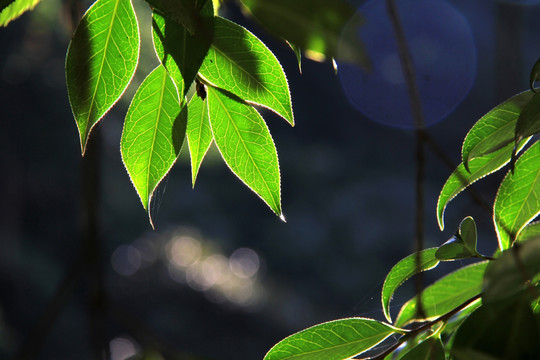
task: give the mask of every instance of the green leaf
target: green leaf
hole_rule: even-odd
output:
[[[32,10],[41,0],[0,0],[0,26],[7,26],[9,22],[13,21],[27,11]]]
[[[188,116],[186,132],[190,152],[192,175],[192,185],[194,186],[200,166],[210,146],[213,139],[212,132],[209,121],[208,110],[207,104],[198,96],[194,94],[188,106]]]
[[[477,242],[477,238],[476,225],[472,217],[466,217],[461,223],[457,233],[449,240],[440,247],[435,254],[436,259],[444,261],[449,260],[455,260],[470,257],[480,256],[479,255],[476,248]]]
[[[533,91],[535,91],[534,87],[534,83],[539,79],[540,75],[540,59],[538,59],[534,65],[531,71],[530,76],[530,89]]]
[[[69,45],[66,60],[66,79],[70,103],[79,131],[82,153],[84,154],[90,132],[95,125],[118,100],[129,84],[135,72],[138,62],[140,41],[137,20],[130,0],[98,0],[90,7],[81,20]]]
[[[469,170],[469,163],[471,160],[493,152],[502,148],[514,141],[517,120],[522,110],[532,97],[534,93],[527,91],[514,96],[497,106],[481,118],[471,129],[465,138],[462,150],[462,158],[465,168]]]
[[[457,331],[453,346],[450,351],[454,358],[458,360],[483,359],[540,359],[540,336],[535,319],[528,302],[518,299],[500,304],[483,305],[467,318]]]
[[[283,219],[281,207],[281,199],[280,176],[277,153],[272,137],[263,119],[255,109],[232,95],[224,93],[219,89],[207,87],[207,99],[210,122],[214,140],[224,160],[232,171],[250,188],[263,199],[274,212]]]
[[[491,261],[485,272],[484,279],[484,284],[483,301],[486,303],[508,298],[523,290],[528,286],[533,286],[536,279],[540,271],[540,239],[535,239],[517,244],[513,247],[505,251],[495,260]]]
[[[186,28],[177,22],[157,12],[153,12],[153,37],[154,47],[158,58],[167,69],[179,88],[179,93],[185,95],[190,85],[194,80],[203,60],[207,53],[211,43],[211,34],[206,33],[213,31],[213,10],[211,1],[207,1],[205,6],[201,10],[200,16],[205,22],[205,29],[208,29],[204,33],[192,35]]]
[[[532,223],[530,223],[522,229],[522,230],[518,235],[517,241],[522,242],[527,241],[533,239],[540,238],[540,221]]]
[[[508,144],[503,148],[479,158],[472,159],[469,163],[468,171],[462,163],[457,167],[447,180],[440,193],[437,205],[437,218],[440,229],[444,230],[444,212],[449,202],[470,185],[482,178],[500,169],[509,162],[513,151],[513,144]],[[516,151],[520,151],[526,144],[529,140],[525,139],[520,145]]]
[[[181,110],[179,98],[176,87],[164,67],[160,65],[148,75],[137,91],[128,110],[124,124],[121,141],[121,149],[122,159],[144,207],[148,212],[150,222],[153,226],[150,209],[150,205],[154,191],[159,183],[169,171],[178,157],[184,139],[186,124],[186,112]]]
[[[389,325],[375,320],[363,318],[349,318],[323,323],[312,327],[299,332],[288,337],[276,344],[265,356],[263,360],[339,360],[348,359],[361,353],[375,346],[394,333],[401,331]]]
[[[540,142],[536,142],[518,159],[515,165],[514,172],[509,172],[503,180],[499,188],[495,201],[493,215],[495,225],[499,242],[499,246],[501,250],[508,249],[517,238],[522,229],[540,213]]]
[[[444,347],[440,338],[436,337],[429,337],[412,348],[402,357],[399,359],[406,360],[446,360]]]
[[[482,289],[482,278],[488,262],[479,262],[459,269],[454,272],[447,275],[426,288],[421,295],[422,306],[424,311],[426,320],[433,319],[452,310],[480,293]],[[401,327],[414,320],[423,320],[416,318],[417,296],[406,302],[401,309],[395,322],[395,326]]]
[[[220,17],[216,17],[214,23],[214,36],[212,45],[200,69],[200,74],[207,82],[232,93],[248,102],[266,107],[280,115],[292,125],[294,124],[290,93],[286,77],[280,64],[276,58],[264,43],[243,27]]]
[[[522,139],[540,132],[540,94],[536,93],[525,106],[522,111],[517,121],[515,129],[515,137],[517,143]]]
[[[353,16],[356,10],[344,0],[333,0],[330,7],[327,0],[296,1],[284,0],[240,0],[249,13],[253,15],[262,25],[275,34],[302,49],[309,58],[320,61],[321,60],[335,58],[340,62],[358,63],[368,69],[369,63],[365,50],[358,37],[356,31],[344,31],[346,23],[356,30],[362,21],[358,16]]]
[[[422,271],[430,270],[437,266],[439,262],[435,257],[436,248],[431,248],[420,251],[420,264],[417,264],[417,254],[415,253],[410,255],[399,261],[396,265],[392,267],[385,280],[382,289],[382,294],[381,298],[383,311],[387,320],[391,322],[390,305],[391,298],[399,286],[412,276]]]
[[[153,8],[158,10],[161,14],[165,14],[177,23],[182,25],[193,35],[204,36],[211,40],[211,32],[207,26],[205,19],[205,15],[201,12],[201,9],[207,7],[209,5],[213,13],[213,8],[212,1],[208,0],[146,0]]]

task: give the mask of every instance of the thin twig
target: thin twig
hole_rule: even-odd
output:
[[[419,270],[421,267],[421,260],[420,253],[424,247],[424,230],[423,226],[424,218],[424,190],[425,162],[425,152],[424,145],[425,141],[424,118],[421,102],[416,80],[413,62],[407,44],[404,31],[396,7],[395,0],[386,0],[387,9],[393,28],[398,50],[400,61],[405,78],[415,126],[416,143],[415,150],[416,163],[415,202],[416,207],[415,212],[416,223],[415,227],[416,237],[416,265]],[[418,316],[423,316],[424,312],[421,300],[421,294],[423,290],[423,279],[422,272],[420,270],[416,277],[417,311]]]

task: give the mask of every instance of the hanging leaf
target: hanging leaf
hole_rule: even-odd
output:
[[[515,138],[515,132],[517,120],[520,114],[523,109],[533,96],[533,92],[527,91],[514,96],[497,106],[481,118],[471,129],[465,138],[462,150],[462,159],[465,169],[469,170],[469,163],[471,160],[493,152],[500,149],[513,142]]]
[[[21,16],[25,12],[33,9],[41,0],[0,0],[0,27],[5,26],[10,22]]]
[[[449,240],[445,243],[436,251],[435,256],[438,260],[444,261],[449,260],[455,260],[464,258],[480,256],[476,249],[477,243],[477,238],[476,225],[472,217],[466,217],[461,223],[457,233]]]
[[[146,0],[153,8],[158,10],[161,14],[165,14],[170,18],[187,29],[191,35],[195,35],[211,39],[211,32],[207,26],[205,14],[200,10],[208,6],[209,6],[213,13],[213,5],[211,0]]]
[[[482,178],[500,169],[509,162],[513,151],[513,144],[508,144],[503,148],[478,158],[472,159],[469,163],[469,168],[467,171],[463,163],[458,166],[446,181],[440,193],[437,205],[437,218],[440,229],[444,230],[444,212],[449,202],[470,185]],[[529,139],[525,139],[517,149],[518,152],[526,145]]]
[[[137,91],[130,105],[124,124],[121,141],[121,149],[122,159],[145,210],[147,209],[151,225],[153,225],[150,209],[150,204],[154,192],[159,183],[169,171],[178,157],[184,138],[186,126],[186,112],[181,110],[177,89],[164,67],[160,65],[148,75]]]
[[[416,319],[416,315],[417,298],[416,296],[405,303],[401,309],[395,322],[395,326],[401,327],[414,320],[428,320],[433,319],[452,310],[482,292],[482,278],[487,265],[487,261],[484,261],[460,268],[454,272],[447,275],[426,288],[421,295],[422,306],[425,314],[425,319]]]
[[[429,337],[412,348],[402,357],[399,359],[404,360],[446,360],[445,350],[441,340],[439,337]]]
[[[499,242],[499,246],[501,250],[508,249],[517,238],[522,229],[540,213],[540,142],[535,142],[517,161],[513,173],[509,172],[502,181],[495,200],[493,216]]]
[[[304,50],[307,57],[318,61],[335,58],[339,61],[359,64],[369,69],[369,61],[364,48],[355,31],[344,32],[344,28],[348,23],[353,29],[357,29],[362,22],[359,16],[353,16],[356,9],[344,0],[335,0],[330,3],[326,0],[299,1],[281,0],[240,0],[245,9],[265,27],[276,35]]]
[[[224,160],[232,171],[250,188],[263,199],[272,210],[283,219],[281,207],[281,199],[280,176],[277,154],[273,140],[263,119],[255,109],[232,95],[224,93],[219,89],[207,87],[207,96],[209,117],[214,140]]]
[[[211,44],[213,28],[213,9],[211,1],[207,1],[200,13],[201,21],[204,21],[206,30],[201,34],[197,33],[193,35],[183,26],[179,23],[157,12],[153,12],[153,37],[154,47],[158,58],[167,69],[179,88],[179,93],[185,95],[190,85],[194,80],[205,57]],[[180,88],[180,84],[185,84],[185,87]]]
[[[375,346],[394,333],[402,333],[404,330],[397,329],[387,324],[375,320],[363,318],[348,318],[320,324],[304,330],[290,336],[286,338],[274,346],[265,356],[263,360],[341,360],[351,358]]]
[[[521,112],[516,124],[515,131],[515,137],[517,143],[522,139],[540,132],[540,94],[536,93],[530,100],[526,105]]]
[[[188,116],[186,132],[190,152],[192,175],[192,185],[194,186],[200,166],[210,146],[213,139],[209,121],[208,110],[207,104],[198,96],[194,94],[188,106]]]
[[[420,272],[432,269],[437,266],[439,262],[435,257],[436,248],[431,248],[420,251],[420,264],[417,263],[417,254],[415,253],[410,255],[399,261],[396,265],[392,267],[385,280],[382,289],[382,294],[381,298],[383,311],[386,318],[391,323],[390,306],[390,301],[397,288],[412,276]]]
[[[130,0],[98,0],[90,7],[81,20],[70,43],[66,58],[66,79],[70,103],[79,131],[82,153],[84,154],[90,132],[95,125],[118,100],[129,84],[135,72],[138,62],[140,41],[137,20]]]
[[[484,303],[496,301],[508,298],[523,290],[528,286],[534,286],[534,279],[537,280],[540,273],[540,239],[534,239],[515,246],[503,252],[496,260],[491,262],[487,268],[484,277],[484,286],[483,299]]]
[[[294,122],[289,88],[285,74],[277,59],[264,43],[243,27],[220,17],[216,17],[214,21],[214,36],[212,44],[200,69],[201,76],[208,82],[231,93],[248,102],[266,107],[280,115],[293,126]]]

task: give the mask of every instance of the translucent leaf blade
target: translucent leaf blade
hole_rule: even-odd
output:
[[[421,295],[423,309],[426,316],[426,320],[433,319],[455,308],[468,300],[481,293],[482,289],[482,280],[488,262],[479,262],[459,269],[454,272],[447,275],[426,288]],[[401,309],[395,322],[395,326],[401,327],[405,325],[416,318],[417,297],[414,297],[405,303]]]
[[[437,206],[437,218],[440,229],[444,230],[444,213],[448,203],[469,186],[478,180],[486,176],[495,172],[500,169],[510,161],[513,150],[513,144],[508,144],[503,148],[478,158],[472,159],[469,163],[469,169],[467,170],[462,162],[448,178],[443,187],[439,196]],[[525,139],[517,149],[518,153],[527,143],[529,139]]]
[[[421,342],[407,352],[400,360],[444,360],[446,359],[444,346],[440,338],[436,337],[431,337]]]
[[[4,27],[8,25],[12,21],[19,17],[27,11],[32,10],[41,0],[2,0],[0,3],[0,27]]]
[[[129,84],[135,72],[138,61],[140,44],[137,20],[130,0],[98,0],[90,7],[81,20],[70,43],[66,58],[66,77],[69,99],[79,132],[82,152],[84,154],[89,136],[92,128],[119,99]]]
[[[156,12],[153,13],[153,42],[157,57],[167,69],[179,88],[179,93],[185,94],[194,80],[203,60],[207,53],[211,43],[213,28],[213,9],[211,1],[207,1],[205,5],[201,10],[200,14],[202,30],[194,34],[190,33],[187,28],[174,20]],[[181,89],[179,84],[186,84]]]
[[[477,249],[477,234],[476,225],[472,217],[468,216],[462,221],[456,234],[448,241],[439,247],[435,254],[436,258],[442,261],[462,259],[463,258],[479,256]]]
[[[220,17],[216,17],[214,21],[214,35],[212,44],[199,72],[206,81],[218,87],[226,90],[246,101],[266,107],[280,115],[292,125],[294,125],[294,120],[288,83],[284,71],[276,58],[264,43],[243,27]]]
[[[493,218],[499,242],[499,246],[501,250],[508,249],[517,238],[522,229],[540,213],[540,142],[536,142],[520,156],[515,165],[513,175],[510,171],[503,180],[500,185],[494,205]]]
[[[417,254],[412,254],[399,261],[396,265],[394,265],[388,274],[383,284],[381,298],[384,315],[388,321],[392,321],[390,313],[390,305],[391,299],[398,287],[415,274],[419,272],[431,269],[437,266],[439,262],[435,257],[436,248],[431,248],[420,251],[420,263],[417,265]]]
[[[210,146],[213,139],[212,131],[210,125],[208,113],[208,105],[198,96],[194,94],[188,106],[188,116],[186,132],[190,154],[192,174],[192,185],[194,186],[200,166]]]
[[[186,111],[180,111],[180,103],[176,87],[163,66],[158,66],[143,82],[137,91],[128,110],[124,124],[121,141],[121,149],[122,159],[145,210],[147,210],[152,225],[152,220],[149,207],[153,193],[159,183],[169,171],[178,157],[184,139],[186,124]]]
[[[348,359],[365,351],[375,346],[394,333],[399,332],[399,330],[387,324],[375,320],[363,318],[349,318],[320,324],[304,330],[290,336],[286,338],[274,346],[265,356],[263,360],[339,360]]]
[[[515,135],[516,124],[521,112],[525,106],[532,97],[533,93],[528,91],[514,96],[501,104],[497,106],[481,118],[471,129],[465,138],[462,150],[462,160],[467,170],[470,161],[475,158],[488,154],[502,148],[514,141]]]
[[[521,242],[531,240],[531,239],[540,238],[540,221],[530,223],[522,229],[522,230],[519,234],[517,240]]]
[[[515,137],[517,141],[540,132],[540,93],[536,93],[525,106],[520,114],[516,124],[515,131]]]
[[[214,140],[224,160],[232,171],[250,188],[263,199],[278,216],[282,216],[281,201],[280,176],[277,153],[272,137],[263,119],[255,109],[242,101],[222,92],[218,89],[207,87],[207,99],[210,122]]]

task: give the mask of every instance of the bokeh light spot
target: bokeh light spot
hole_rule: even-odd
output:
[[[111,360],[125,360],[137,355],[137,349],[134,343],[128,339],[121,337],[117,337],[110,341],[109,345],[110,351]]]
[[[396,4],[414,66],[417,86],[421,101],[425,126],[435,124],[449,114],[466,96],[473,84],[476,72],[476,49],[469,24],[465,18],[453,7],[442,0],[399,0]],[[365,19],[363,25],[358,26],[358,21],[351,21],[344,31],[344,37],[349,37],[351,32],[362,40],[372,64],[372,69],[367,71],[353,64],[340,63],[338,72],[341,84],[348,99],[357,109],[373,120],[391,126],[410,129],[415,127],[406,82],[403,73],[392,24],[387,12],[385,0],[372,0],[362,5],[357,14]]]
[[[256,252],[250,249],[246,248],[238,248],[230,257],[229,262],[229,266],[232,272],[237,276],[241,278],[248,278],[254,276],[258,272],[260,264],[259,257]]]
[[[132,275],[140,269],[141,265],[141,256],[138,250],[132,246],[126,245],[122,245],[116,249],[113,253],[111,257],[111,264],[113,269],[119,274],[124,276],[128,276]]]
[[[202,248],[200,242],[192,237],[188,236],[177,236],[170,240],[169,245],[169,258],[172,264],[178,267],[187,267],[197,262],[200,258],[202,254]]]

